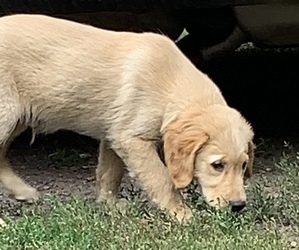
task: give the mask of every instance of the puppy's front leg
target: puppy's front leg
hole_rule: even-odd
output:
[[[180,221],[189,219],[192,215],[191,210],[185,205],[184,205],[182,197],[179,191],[175,189],[167,168],[164,165],[160,159],[156,151],[155,145],[151,142],[144,141],[135,137],[134,139],[127,140],[120,142],[116,142],[112,143],[113,148],[122,159],[128,168],[130,175],[138,180],[143,188],[154,202],[162,209],[166,209]]]

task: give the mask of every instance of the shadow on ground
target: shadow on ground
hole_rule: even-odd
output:
[[[299,92],[299,72],[298,68],[299,62],[299,50],[291,52],[245,50],[227,57],[215,60],[206,66],[205,70],[213,79],[218,84],[229,104],[241,111],[252,124],[258,136],[269,137],[299,136],[297,119],[299,115],[299,100],[298,96]]]

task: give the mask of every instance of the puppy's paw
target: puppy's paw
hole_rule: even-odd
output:
[[[119,210],[124,210],[128,209],[129,205],[128,199],[127,201],[125,198],[121,198],[117,200],[115,204],[116,208]]]
[[[19,201],[26,201],[30,203],[32,203],[38,200],[39,196],[39,195],[38,191],[34,188],[29,186],[27,186],[20,189],[15,192],[15,199]]]
[[[127,211],[129,207],[129,204],[127,200],[123,198],[119,199],[115,198],[111,198],[107,199],[107,197],[105,198],[101,197],[103,198],[98,197],[96,201],[98,203],[102,203],[106,204],[109,209],[111,212],[115,212],[123,214],[123,215],[126,214]]]
[[[110,192],[99,192],[97,191],[96,203],[105,203],[109,205],[113,205],[112,206],[117,202],[117,198],[116,195],[115,195]]]
[[[181,205],[176,207],[175,208],[170,210],[170,214],[174,217],[180,222],[186,222],[190,220],[192,216],[192,212],[190,208],[185,205]]]

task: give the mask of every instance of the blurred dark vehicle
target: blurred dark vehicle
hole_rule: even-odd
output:
[[[140,32],[151,31],[165,34],[177,42],[178,46],[190,57],[200,57],[205,60],[209,60],[224,53],[234,50],[246,42],[252,42],[255,46],[265,48],[290,47],[299,45],[299,0],[0,0],[0,15],[19,13],[36,13],[54,16],[113,30],[122,30]]]

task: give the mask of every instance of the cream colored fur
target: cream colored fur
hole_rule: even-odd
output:
[[[221,205],[226,205],[228,200],[246,200],[243,183],[244,171],[241,166],[244,161],[251,161],[247,171],[251,170],[253,153],[249,160],[248,152],[253,133],[250,127],[237,111],[228,107],[217,86],[185,57],[171,40],[161,35],[146,33],[113,32],[64,20],[38,15],[13,15],[0,18],[0,181],[20,200],[34,200],[39,197],[36,190],[23,182],[12,170],[6,159],[6,152],[11,141],[28,127],[32,127],[34,133],[52,133],[60,129],[71,130],[101,140],[101,147],[97,172],[97,200],[116,201],[116,195],[126,166],[131,176],[138,180],[154,202],[161,208],[165,208],[180,220],[191,217],[191,210],[184,205],[179,189],[188,185],[194,176],[203,187],[203,193],[211,204],[215,205],[215,199],[221,199]],[[214,170],[209,161],[219,156],[226,162],[226,169],[221,173]],[[158,156],[156,145],[163,139],[167,169]]]

